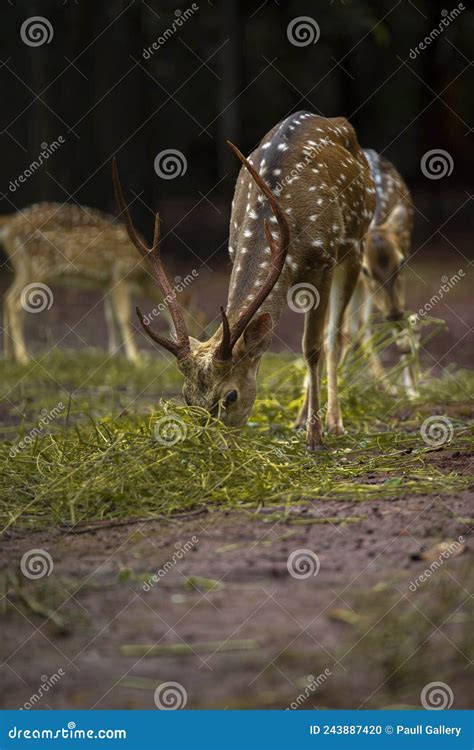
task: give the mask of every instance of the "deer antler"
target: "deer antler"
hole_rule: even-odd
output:
[[[265,233],[271,253],[271,259],[270,268],[267,277],[252,301],[242,310],[235,324],[230,326],[226,312],[221,308],[223,331],[222,339],[214,355],[218,361],[225,361],[230,359],[232,355],[232,349],[257,311],[270,293],[277,281],[282,271],[288,250],[290,238],[290,231],[288,223],[281,207],[271,189],[255,169],[235,145],[228,141],[227,143],[248,171],[263,194],[267,197],[274,215],[277,220],[280,237],[279,242],[274,240],[268,221],[264,222]]]
[[[113,163],[113,181],[116,200],[120,214],[122,215],[130,239],[140,253],[148,262],[151,272],[157,283],[166,303],[169,308],[176,333],[176,341],[164,337],[152,330],[137,306],[136,311],[142,326],[151,339],[175,355],[179,360],[188,356],[190,352],[189,337],[183,315],[175,297],[175,293],[170,284],[163,267],[160,254],[160,215],[156,213],[153,243],[151,247],[147,246],[138,234],[135,228],[127,205],[125,201],[119,177],[115,157]]]

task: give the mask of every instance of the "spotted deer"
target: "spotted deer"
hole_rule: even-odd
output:
[[[184,376],[183,395],[188,404],[201,406],[233,427],[244,425],[257,393],[256,377],[261,357],[269,346],[275,326],[295,286],[304,282],[317,292],[316,303],[306,312],[303,340],[303,350],[308,369],[307,393],[298,423],[306,426],[308,450],[318,450],[322,444],[319,393],[319,361],[322,352],[326,315],[328,309],[327,344],[328,393],[327,425],[330,432],[340,434],[343,429],[337,386],[337,376],[344,311],[357,282],[362,260],[362,242],[374,210],[374,190],[368,166],[350,124],[343,118],[326,119],[307,112],[300,112],[285,119],[271,130],[247,160],[234,145],[228,143],[242,163],[232,206],[229,250],[233,265],[226,308],[221,308],[222,323],[214,335],[206,342],[199,342],[188,335],[182,312],[176,300],[169,301],[176,334],[175,339],[167,339],[154,332],[139,310],[138,315],[146,332],[156,342],[176,356],[179,368]],[[135,232],[115,166],[114,181],[117,202],[132,241],[147,262],[165,298],[170,285],[160,257],[160,221],[157,213],[153,245],[147,248]]]
[[[366,239],[362,273],[349,307],[348,322],[349,332],[353,338],[363,324],[363,335],[369,350],[372,373],[388,391],[394,391],[386,382],[385,373],[379,357],[372,347],[372,324],[374,311],[378,310],[387,320],[396,324],[403,319],[405,307],[405,289],[403,269],[409,256],[414,219],[414,211],[409,189],[394,165],[376,152],[366,149],[364,154],[369,164],[375,187],[376,206]],[[403,379],[407,395],[413,397],[417,395],[416,384],[417,376],[416,367],[409,355],[411,351],[409,338],[401,333],[396,340],[401,355],[405,362],[403,369]]]
[[[68,204],[38,203],[11,216],[2,217],[1,239],[14,273],[14,280],[4,296],[4,354],[26,363],[29,358],[25,342],[23,327],[23,306],[25,293],[40,294],[46,283],[103,290],[109,352],[114,354],[122,341],[127,359],[136,361],[138,354],[131,327],[131,293],[140,291],[154,300],[162,301],[147,268],[137,257],[123,224],[105,213],[89,208]],[[202,323],[201,314],[188,305],[188,325],[193,326],[195,317],[200,317],[193,328]]]

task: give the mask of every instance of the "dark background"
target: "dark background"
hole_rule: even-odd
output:
[[[230,200],[239,165],[224,143],[228,137],[248,152],[278,120],[301,108],[328,116],[347,115],[357,130],[361,144],[378,149],[398,166],[414,193],[418,213],[416,243],[422,244],[435,233],[437,253],[452,241],[470,256],[472,244],[466,237],[472,206],[468,196],[473,164],[471,121],[474,105],[471,54],[474,27],[472,13],[467,9],[414,61],[408,54],[440,22],[442,9],[452,10],[458,3],[381,0],[314,2],[249,2],[200,0],[198,10],[147,60],[142,50],[153,43],[191,3],[121,0],[2,0],[0,15],[2,108],[0,112],[1,154],[0,213],[10,213],[39,200],[72,201],[115,212],[110,173],[112,155],[117,155],[123,181],[135,194],[134,213],[138,226],[149,235],[151,228],[151,210],[161,209],[167,234],[165,251],[185,260],[191,252],[206,261],[225,257]],[[445,148],[455,161],[452,175],[441,180],[429,180],[420,172],[420,158],[428,149]],[[35,14],[47,17],[55,29],[51,43],[31,48],[20,41],[21,22]],[[155,154],[166,148],[180,149],[188,163],[186,174],[173,180],[159,179],[153,168]],[[317,43],[299,48],[288,41],[286,28],[293,17],[309,15],[319,23],[320,37]],[[50,143],[62,135],[66,142],[35,175],[13,193],[7,187],[38,155],[43,142]],[[447,242],[437,233],[440,226]]]

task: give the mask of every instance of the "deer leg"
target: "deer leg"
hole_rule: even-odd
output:
[[[416,369],[416,365],[412,363],[405,363],[403,371],[403,381],[405,389],[406,394],[409,399],[414,399],[418,398],[419,394],[418,387],[417,388],[418,379]]]
[[[370,367],[372,374],[375,378],[383,381],[385,373],[378,354],[374,351],[372,343],[372,330],[371,326],[373,309],[374,308],[373,299],[369,292],[364,302],[362,319],[363,321],[363,340],[368,352]]]
[[[111,299],[124,347],[126,356],[129,361],[136,361],[140,358],[134,341],[131,323],[131,305],[130,286],[125,280],[114,284],[111,290]]]
[[[361,317],[364,301],[364,289],[362,280],[359,279],[348,304],[345,323],[344,327],[342,360],[344,361],[350,349],[355,343],[359,341],[359,337]]]
[[[104,296],[104,311],[107,330],[108,352],[110,356],[116,354],[119,349],[120,345],[119,337],[117,331],[117,323],[115,313],[114,306],[111,300],[108,296]]]
[[[310,310],[306,313],[303,340],[303,351],[307,365],[306,390],[305,401],[302,408],[299,419],[305,416],[306,420],[307,441],[307,449],[311,451],[321,450],[322,446],[322,436],[320,394],[320,372],[321,356],[324,346],[324,327],[330,292],[332,268],[325,275],[318,289],[320,297],[318,307]]]
[[[304,400],[301,408],[297,418],[294,424],[294,428],[298,430],[306,428],[308,411],[309,395],[309,378],[308,373],[305,377],[303,388],[304,394]],[[303,342],[303,349],[304,347],[304,340]]]
[[[419,377],[417,361],[413,356],[412,348],[405,335],[400,342],[397,339],[396,343],[400,351],[400,358],[403,366],[402,373],[403,384],[407,397],[411,399],[417,398],[419,394],[417,386]]]
[[[24,337],[23,324],[23,311],[21,303],[21,294],[24,287],[23,283],[16,279],[5,294],[4,303],[5,316],[8,327],[6,334],[4,334],[6,346],[5,349],[10,348],[14,359],[26,364],[29,360]],[[9,338],[9,343],[6,342]]]
[[[4,297],[3,304],[3,346],[4,354],[5,358],[11,359],[14,355],[11,337],[9,320],[8,307],[6,300],[6,297]]]
[[[372,333],[371,324],[374,305],[372,295],[368,293],[364,302],[362,315],[363,325],[363,340],[367,350],[369,358],[369,364],[371,372],[374,378],[379,381],[384,391],[391,395],[396,395],[396,389],[387,381],[386,374],[378,353],[374,350],[372,340]]]
[[[352,255],[334,269],[332,286],[329,304],[329,316],[326,339],[327,361],[328,397],[327,428],[329,433],[337,435],[344,434],[344,430],[338,395],[338,368],[342,351],[342,336],[345,311],[356,286],[359,274],[359,262]]]

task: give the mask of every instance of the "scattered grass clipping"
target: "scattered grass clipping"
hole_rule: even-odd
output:
[[[202,409],[184,406],[176,397],[160,400],[160,395],[177,394],[181,382],[173,363],[160,357],[138,366],[91,352],[69,354],[57,353],[36,365],[3,365],[2,390],[7,399],[5,437],[0,446],[0,529],[3,533],[12,527],[37,528],[49,525],[70,527],[95,521],[182,516],[202,508],[224,507],[274,520],[282,517],[297,523],[311,522],[311,516],[300,514],[316,508],[318,521],[324,523],[323,500],[336,498],[344,501],[387,500],[409,494],[452,492],[469,485],[469,477],[443,473],[427,460],[432,447],[424,441],[419,429],[428,415],[444,413],[439,407],[449,405],[453,435],[446,448],[463,452],[473,447],[473,437],[468,415],[474,389],[474,376],[466,371],[447,372],[442,379],[425,378],[418,399],[412,403],[386,395],[369,376],[366,362],[359,352],[342,365],[341,400],[347,435],[326,440],[328,450],[313,454],[306,452],[304,434],[293,431],[292,424],[302,403],[303,360],[279,355],[264,356],[260,376],[259,396],[247,426],[241,430],[229,430]],[[39,414],[59,401],[68,405],[59,416],[40,429],[34,429]],[[362,517],[353,509],[344,521],[357,522]]]

